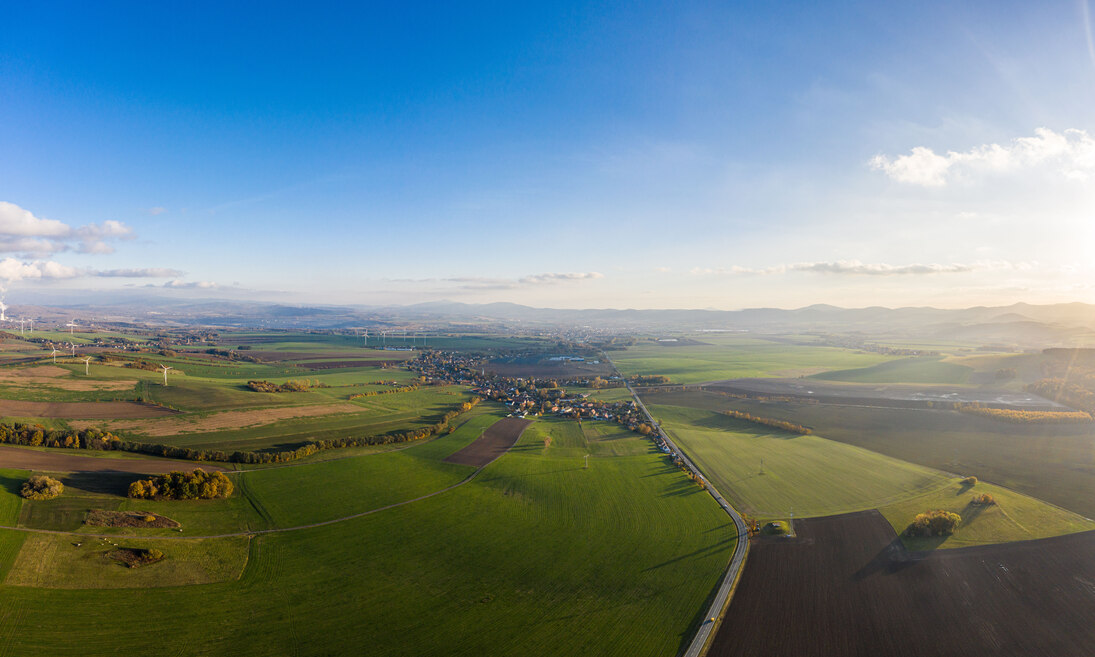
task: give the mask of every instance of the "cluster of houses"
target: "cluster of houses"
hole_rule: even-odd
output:
[[[633,400],[608,402],[591,399],[590,392],[576,393],[573,388],[589,388],[588,378],[564,380],[510,377],[495,374],[486,370],[486,359],[483,355],[454,352],[425,352],[409,363],[410,367],[428,382],[456,383],[469,386],[479,397],[505,404],[516,415],[554,415],[579,419],[613,421],[646,435],[654,432]]]

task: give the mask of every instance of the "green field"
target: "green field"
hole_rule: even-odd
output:
[[[1016,424],[946,410],[877,408],[817,404],[773,403],[734,400],[716,394],[691,392],[647,395],[647,403],[668,403],[713,410],[734,409],[805,424],[829,439],[864,448],[902,460],[958,474],[969,474],[1065,508],[1090,518],[1095,518],[1095,498],[1090,494],[1095,488],[1095,426],[1088,424]]]
[[[802,436],[759,426],[709,411],[658,405],[649,407],[663,427],[714,484],[739,510],[761,518],[782,518],[793,512],[796,517],[821,516],[886,506],[907,497],[939,488],[949,480],[945,474],[862,449],[812,435]]]
[[[781,376],[795,376],[825,371],[868,367],[893,359],[887,356],[833,347],[807,345],[740,336],[704,336],[697,337],[705,344],[672,346],[656,343],[643,343],[610,353],[612,360],[624,376],[649,375],[664,375],[677,384],[696,383],[744,377]]]
[[[958,513],[963,519],[958,531],[947,537],[902,537],[906,546],[914,550],[964,547],[988,543],[1037,539],[1095,529],[1095,522],[1028,496],[981,481],[972,487],[961,485],[960,478],[954,478],[952,485],[879,509],[900,535],[918,513],[936,509],[942,509]],[[983,506],[970,503],[973,496],[984,493],[992,494],[996,504]]]
[[[93,558],[37,567],[38,580],[60,588],[29,588],[25,561],[12,572],[8,561],[24,537],[0,530],[0,572],[8,580],[0,588],[0,654],[102,655],[159,652],[167,635],[180,655],[275,654],[312,655],[356,654],[553,655],[557,654],[658,655],[675,653],[688,641],[734,547],[733,525],[712,500],[644,440],[615,426],[601,423],[578,429],[574,422],[540,420],[515,449],[465,484],[426,499],[332,525],[253,538],[238,581],[231,570],[240,548],[229,541],[210,547],[205,556],[192,554],[190,546],[160,539],[169,560],[134,575],[153,579],[158,567],[177,561],[158,583],[129,579],[129,585],[181,583],[196,564],[209,563],[207,585],[130,588],[123,598],[105,589],[63,587],[97,585]],[[465,475],[471,469],[439,463],[439,459],[473,440],[494,416],[481,413],[452,434],[396,452],[233,474],[243,484],[219,512],[207,507],[208,515],[228,514],[234,500],[246,501],[256,522],[297,524],[354,513],[414,497]],[[193,502],[164,502],[156,511],[180,520],[190,536],[202,521],[179,508]],[[53,556],[84,555],[65,541],[56,541]],[[601,445],[618,443],[628,455],[614,456]],[[0,513],[11,504],[7,486],[0,493]],[[54,614],[60,608],[80,608],[80,614]],[[74,491],[73,495],[109,497],[104,493]],[[581,456],[593,451],[588,470]]]

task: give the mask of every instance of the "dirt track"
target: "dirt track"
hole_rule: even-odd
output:
[[[482,436],[467,446],[444,459],[447,462],[480,467],[487,465],[510,449],[531,421],[520,418],[504,418],[499,420],[485,430]]]
[[[0,400],[0,416],[83,419],[131,419],[163,417],[176,414],[172,409],[126,401],[100,402],[41,402],[6,400]]]
[[[883,516],[874,511],[796,522],[797,539],[755,539],[740,585],[708,653],[713,657],[759,655],[774,657],[831,657],[876,655],[960,657],[995,655],[1077,657],[1090,655],[1095,641],[1095,532],[1005,545],[939,551],[925,555],[905,553]]]
[[[28,470],[52,472],[124,472],[138,474],[159,474],[177,470],[190,471],[198,467],[208,471],[227,471],[225,468],[205,462],[200,463],[187,461],[157,458],[101,458],[81,455],[74,453],[50,452],[0,445],[0,467]]]

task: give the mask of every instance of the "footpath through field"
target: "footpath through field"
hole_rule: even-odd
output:
[[[387,505],[366,511],[329,520],[290,527],[243,531],[221,534],[196,536],[192,535],[168,536],[139,536],[143,540],[186,540],[243,537],[289,532],[322,527],[370,515],[376,513],[427,499],[455,489],[468,483],[474,479],[488,466],[503,455],[503,451],[484,463],[462,480],[450,486],[415,498]],[[4,525],[0,525],[0,530],[8,530],[29,533],[67,535],[94,538],[118,538],[119,534],[96,534],[68,531],[37,529]],[[507,435],[512,446],[531,422],[522,420],[505,424],[505,429],[513,436]],[[90,458],[87,460],[107,460]]]
[[[669,448],[672,455],[680,459],[696,478],[700,480],[718,504],[733,519],[737,533],[737,538],[733,555],[713,600],[695,636],[683,654],[684,657],[698,657],[705,654],[705,649],[721,620],[722,615],[727,606],[742,572],[749,544],[747,527],[741,517],[682,450],[673,442],[649,412],[641,400],[605,351],[604,359],[611,364],[623,381],[628,391],[651,425],[655,427],[660,437]]]

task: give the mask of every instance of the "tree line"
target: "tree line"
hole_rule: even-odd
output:
[[[313,381],[307,380],[291,380],[281,384],[277,384],[266,380],[248,380],[247,387],[255,392],[274,393],[299,392],[306,391],[312,388],[322,388],[329,387],[318,380]]]
[[[1041,411],[991,408],[969,403],[971,404],[958,404],[955,409],[961,412],[1020,424],[1031,423],[1064,423],[1071,424],[1092,422],[1092,417],[1089,413],[1081,411]]]
[[[801,435],[807,435],[812,434],[812,430],[802,425],[777,419],[757,416],[745,412],[734,410],[728,410],[723,413],[732,418],[747,421],[756,424],[779,429],[785,431]]]
[[[441,416],[439,421],[431,425],[410,430],[335,439],[311,440],[295,449],[275,452],[209,450],[124,440],[110,432],[94,429],[77,431],[48,429],[39,425],[12,424],[0,423],[0,443],[80,449],[114,450],[202,462],[226,462],[256,464],[282,463],[307,457],[327,449],[390,444],[408,442],[438,435],[446,430],[453,431],[449,423],[459,415],[470,410],[481,401],[477,396]]]
[[[348,398],[348,400],[352,400],[361,398],[372,397],[382,395],[402,393],[415,391],[419,389],[418,385],[410,385],[396,388],[377,390],[351,394]]]

